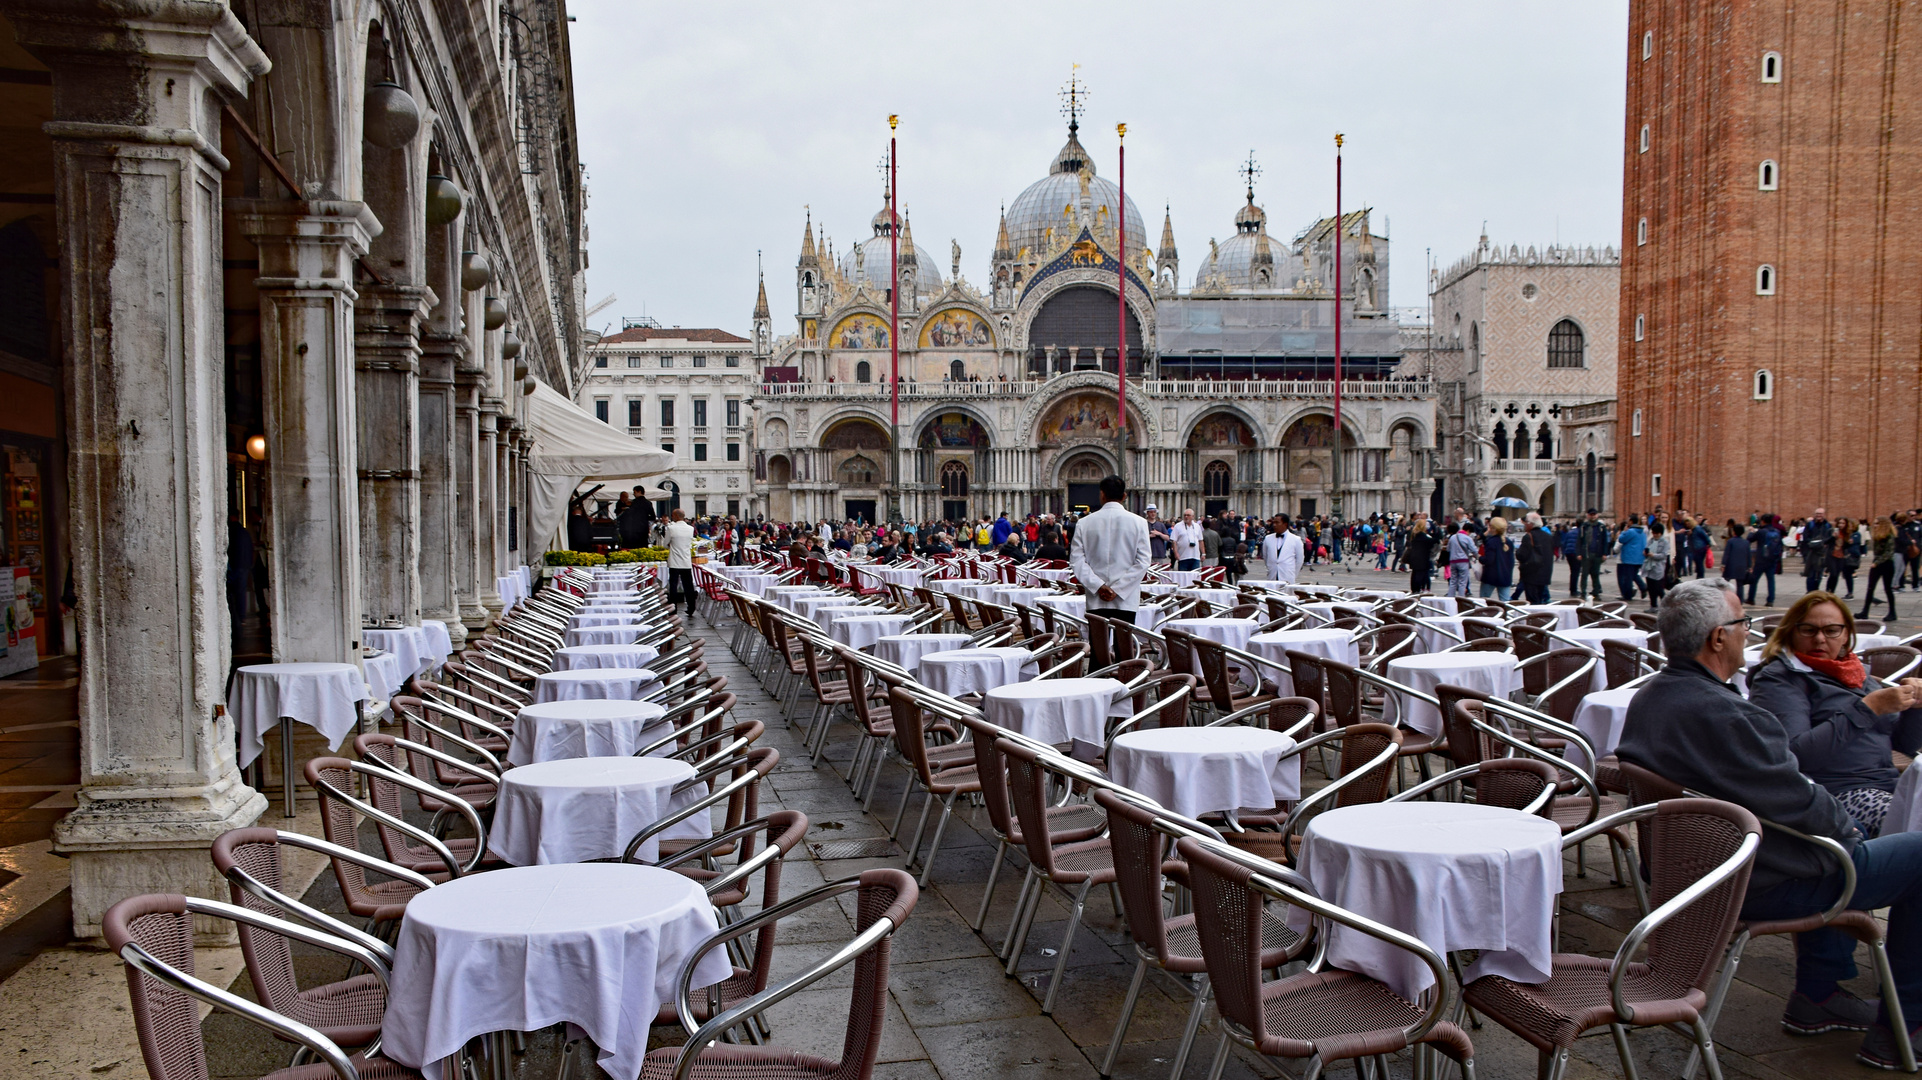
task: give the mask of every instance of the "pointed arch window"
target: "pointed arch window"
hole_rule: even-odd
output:
[[[1642,41],[1642,59],[1647,60],[1651,58],[1653,50],[1653,35],[1652,31],[1645,31]]]
[[[1651,138],[1650,125],[1645,124],[1640,128],[1638,148],[1640,153],[1646,153],[1650,148]]]
[[[871,366],[869,361],[861,361],[857,363],[855,373],[856,382],[861,383],[867,383],[871,382]]]
[[[1638,220],[1636,236],[1638,246],[1645,245],[1648,240],[1648,220],[1645,216]]]
[[[1776,291],[1777,280],[1775,268],[1767,263],[1757,267],[1756,278],[1756,295],[1774,295]]]
[[[1778,52],[1771,50],[1764,53],[1762,57],[1761,76],[1761,81],[1765,83],[1780,83],[1782,79],[1782,55]]]
[[[1758,171],[1758,190],[1769,191],[1779,190],[1779,171],[1777,163],[1773,160],[1763,160],[1760,165]]]
[[[1645,316],[1641,314],[1635,315],[1633,334],[1634,341],[1640,341],[1644,340],[1645,334]]]
[[[1232,475],[1230,467],[1227,463],[1217,460],[1209,463],[1204,470],[1203,478],[1204,484],[1204,496],[1208,498],[1227,498],[1230,493]]]
[[[958,358],[951,361],[949,371],[951,381],[959,382],[964,380],[966,375],[964,362]]]
[[[940,471],[940,483],[943,499],[964,499],[968,496],[969,478],[967,466],[958,460],[950,460],[943,464]]]
[[[1773,400],[1773,380],[1771,371],[1767,369],[1759,369],[1754,372],[1752,396],[1754,400],[1763,401]]]
[[[1506,460],[1509,456],[1509,445],[1507,428],[1505,423],[1499,422],[1494,426],[1492,439],[1494,447],[1496,460]]]
[[[1579,369],[1585,367],[1585,337],[1579,325],[1571,319],[1564,318],[1553,326],[1548,336],[1547,353],[1547,366],[1552,369]]]

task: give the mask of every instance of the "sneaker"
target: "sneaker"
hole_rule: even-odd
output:
[[[1880,1005],[1879,999],[1862,999],[1839,987],[1823,1001],[1817,1002],[1799,992],[1792,992],[1782,1020],[1783,1029],[1792,1035],[1810,1036],[1836,1030],[1869,1031],[1876,1022]]]
[[[1857,1052],[1857,1060],[1864,1065],[1890,1071],[1901,1069],[1900,1055],[1893,1031],[1886,1024],[1878,1022],[1873,1025]],[[1922,1040],[1922,1026],[1911,1031],[1911,1044]]]

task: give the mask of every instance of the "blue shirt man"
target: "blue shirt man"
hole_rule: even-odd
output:
[[[1012,534],[1013,528],[1004,511],[998,518],[994,524],[992,530],[993,543],[997,547],[1004,545]]]

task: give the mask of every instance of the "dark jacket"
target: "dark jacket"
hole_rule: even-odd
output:
[[[1582,556],[1597,559],[1606,557],[1612,549],[1613,545],[1611,534],[1607,526],[1598,520],[1593,522],[1585,521],[1580,526],[1578,550]]]
[[[1711,546],[1711,536],[1707,528],[1700,524],[1696,524],[1689,532],[1687,536],[1687,545],[1690,552],[1698,557],[1705,555]]]
[[[1523,585],[1539,586],[1551,583],[1557,560],[1556,544],[1552,535],[1544,528],[1534,528],[1528,530],[1521,541],[1517,559],[1520,580]]]
[[[1673,661],[1632,698],[1616,753],[1623,761],[1639,765],[1687,788],[1746,807],[1758,816],[1808,834],[1833,838],[1851,850],[1862,837],[1848,814],[1828,791],[1802,774],[1790,746],[1790,737],[1774,713],[1748,700],[1692,659]],[[1764,889],[1787,880],[1825,877],[1837,868],[1818,848],[1775,831],[1765,829],[1750,883],[1751,890]]]
[[[1726,542],[1723,560],[1722,577],[1743,582],[1749,578],[1751,564],[1749,543],[1745,537],[1731,536]]]
[[[654,515],[651,504],[644,499],[632,502],[620,515],[617,521],[621,543],[624,548],[640,548],[648,546],[650,532]]]
[[[1886,685],[1870,676],[1859,691],[1846,686],[1824,674],[1791,663],[1784,654],[1765,664],[1750,679],[1750,700],[1774,714],[1788,736],[1791,749],[1805,774],[1835,794],[1861,788],[1876,788],[1893,792],[1899,775],[1891,763],[1891,747],[1911,756],[1922,741],[1922,709],[1877,716],[1862,702],[1865,695]]]
[[[1805,551],[1812,549],[1826,550],[1825,546],[1833,536],[1834,527],[1832,522],[1826,520],[1818,521],[1806,521],[1800,541],[1800,546]]]
[[[1405,560],[1412,570],[1427,572],[1432,569],[1433,554],[1437,543],[1435,534],[1430,531],[1409,536],[1405,549]]]
[[[1782,531],[1772,526],[1765,526],[1759,533],[1756,540],[1751,546],[1755,573],[1780,573],[1782,569],[1782,559],[1784,548]]]
[[[1513,584],[1515,557],[1505,535],[1497,536],[1491,533],[1484,536],[1480,550],[1479,559],[1482,569],[1482,584],[1505,588]]]
[[[1044,534],[1038,545],[1034,557],[1039,559],[1066,560],[1069,556],[1069,551],[1060,541],[1059,534],[1055,533]]]

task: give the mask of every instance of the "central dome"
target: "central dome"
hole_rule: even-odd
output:
[[[1053,162],[1048,176],[1027,187],[1007,208],[1006,218],[1011,249],[1018,260],[1045,259],[1050,246],[1049,229],[1054,229],[1053,243],[1070,241],[1069,230],[1078,235],[1082,227],[1101,223],[1104,228],[1112,229],[1120,193],[1114,183],[1098,177],[1093,163],[1071,126],[1069,138]],[[1140,213],[1131,198],[1126,205],[1126,229],[1130,252],[1147,248],[1148,237]],[[1081,183],[1084,173],[1088,181],[1088,220],[1083,220]]]
[[[881,291],[890,288],[890,226],[886,205],[871,220],[873,235],[842,256],[840,270],[841,274],[851,287],[858,288],[864,283],[871,289]],[[943,289],[943,280],[936,263],[926,251],[913,242],[911,228],[903,232],[900,254],[904,265],[911,253],[915,261],[916,281],[915,295],[923,300],[938,295]]]

